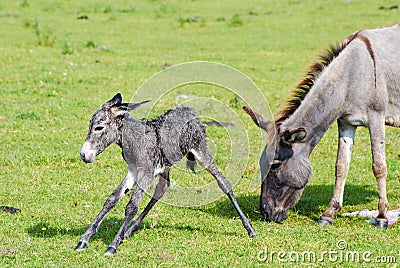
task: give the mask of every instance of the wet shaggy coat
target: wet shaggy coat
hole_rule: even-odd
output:
[[[150,121],[143,119],[139,121],[135,120],[128,115],[125,115],[125,121],[121,129],[121,140],[119,145],[123,150],[123,157],[127,163],[134,163],[139,161],[139,159],[147,158],[156,167],[163,167],[168,168],[180,161],[185,156],[189,154],[188,158],[191,160],[194,159],[189,149],[196,148],[206,147],[205,140],[206,140],[205,127],[198,119],[193,109],[188,107],[179,106],[166,112],[166,113]],[[130,138],[135,136],[135,139]]]
[[[215,164],[214,158],[206,145],[206,130],[192,108],[186,107],[179,107],[170,110],[154,120],[137,120],[131,117],[129,112],[144,103],[122,103],[122,96],[118,94],[104,104],[95,112],[90,121],[88,134],[80,152],[82,160],[87,163],[93,162],[96,156],[114,142],[122,148],[122,155],[128,166],[128,172],[123,181],[108,198],[98,215],[79,240],[76,250],[81,250],[86,248],[90,239],[97,231],[99,226],[106,215],[119,201],[129,191],[134,188],[131,198],[126,207],[124,220],[112,243],[108,247],[106,254],[114,254],[122,241],[138,229],[144,218],[156,203],[163,196],[169,185],[169,169],[186,155],[188,158],[189,166],[193,171],[195,158],[213,175],[222,191],[228,196],[241,219],[243,225],[250,237],[256,236],[250,222],[241,210],[233,194],[230,182],[224,177]],[[153,197],[136,220],[131,224],[134,217],[137,213],[139,204],[145,192],[153,181],[156,175],[159,179]]]

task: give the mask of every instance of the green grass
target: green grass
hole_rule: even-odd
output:
[[[234,190],[238,200],[259,235],[256,239],[249,239],[227,198],[198,207],[176,207],[159,202],[144,221],[143,227],[120,247],[117,255],[104,258],[103,253],[113,238],[122,220],[126,199],[108,215],[86,252],[75,252],[74,248],[80,236],[97,214],[106,198],[125,175],[126,168],[117,146],[112,146],[98,157],[96,164],[85,166],[79,157],[79,149],[85,138],[88,120],[97,107],[119,91],[128,99],[142,83],[165,66],[191,61],[209,61],[225,64],[241,71],[253,80],[263,92],[273,112],[277,111],[318,53],[333,43],[360,29],[396,24],[400,16],[396,9],[379,9],[383,1],[268,1],[234,2],[230,1],[44,1],[22,0],[0,2],[0,204],[21,208],[21,213],[13,215],[0,212],[0,267],[120,267],[124,266],[165,267],[242,267],[265,266],[271,262],[260,262],[257,257],[260,251],[311,252],[320,253],[337,249],[336,244],[341,239],[346,240],[349,251],[370,252],[372,261],[379,256],[395,256],[400,261],[398,248],[399,226],[395,225],[386,230],[378,230],[362,219],[337,218],[334,225],[328,228],[319,228],[315,222],[328,204],[333,190],[336,149],[336,129],[333,125],[312,154],[313,176],[300,201],[289,213],[289,218],[281,224],[263,222],[258,214],[259,190],[250,193],[248,186],[250,179],[259,177],[257,170],[259,153],[257,145],[258,130],[237,104],[234,95],[220,88],[207,85],[193,85],[175,90],[179,93],[217,98],[235,111],[249,132],[250,149],[248,166],[229,179],[239,181]],[[359,129],[357,135],[350,172],[345,191],[343,212],[376,208],[378,199],[375,180],[371,170],[371,157],[367,130]],[[388,196],[392,209],[400,205],[399,131],[387,128]],[[219,128],[209,128],[208,135],[217,147],[217,164],[225,171],[230,161],[230,143],[225,132]],[[185,187],[196,186],[213,180],[205,174],[194,176],[175,168],[172,172],[172,182]],[[175,106],[175,91],[162,100],[156,112]],[[281,263],[275,258],[272,263],[277,266],[301,266],[305,263]],[[310,265],[325,267],[337,265],[326,258],[325,263],[315,262]],[[386,8],[395,5],[398,1],[384,1]],[[343,262],[344,266],[360,266],[354,262]],[[365,267],[378,266],[376,262],[364,263]],[[141,206],[150,199],[147,195]],[[85,15],[88,19],[77,19]]]

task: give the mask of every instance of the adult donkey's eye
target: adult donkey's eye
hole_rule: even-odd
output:
[[[97,128],[96,126],[94,130],[96,131],[100,131],[104,129],[104,127],[102,126],[97,126]]]

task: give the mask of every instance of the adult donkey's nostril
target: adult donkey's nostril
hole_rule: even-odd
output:
[[[272,213],[270,219],[271,220],[277,223],[279,223],[286,219],[287,219],[288,216],[286,212],[281,209],[278,209]]]

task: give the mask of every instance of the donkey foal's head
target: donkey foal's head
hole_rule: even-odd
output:
[[[118,93],[110,100],[101,106],[93,115],[90,121],[88,133],[85,141],[80,151],[81,158],[85,163],[89,163],[93,162],[96,156],[102,152],[106,148],[113,143],[118,143],[120,139],[120,129],[122,125],[123,116],[147,101],[139,103],[122,103],[122,97],[120,93]]]

